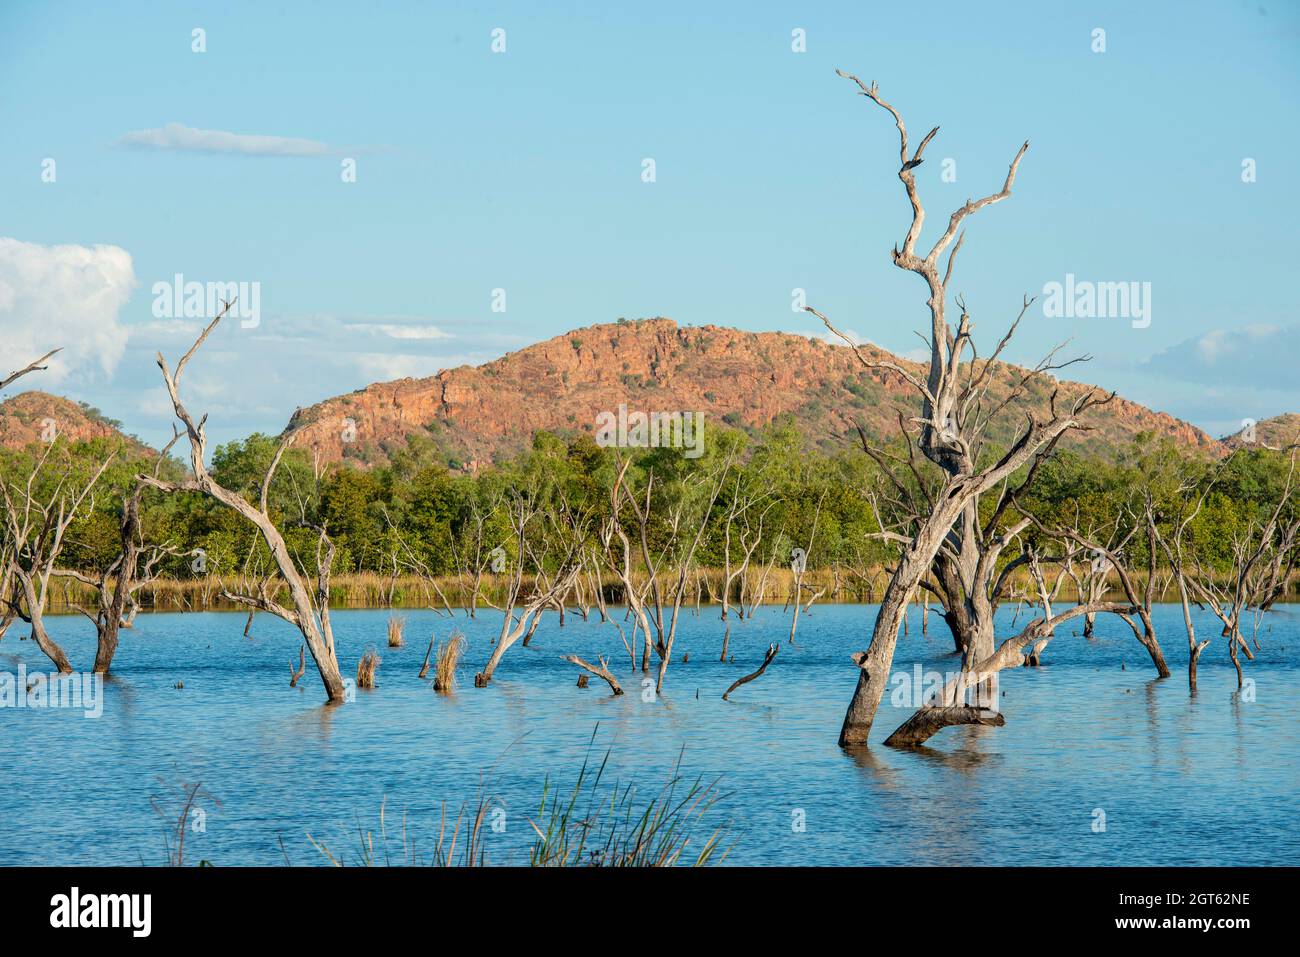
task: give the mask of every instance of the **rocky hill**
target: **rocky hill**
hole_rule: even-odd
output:
[[[1247,447],[1264,447],[1278,449],[1300,443],[1300,413],[1286,413],[1255,423],[1253,432],[1245,428],[1221,440],[1228,448]]]
[[[296,411],[288,427],[301,429],[298,447],[314,448],[322,461],[350,460],[362,465],[378,465],[415,435],[431,440],[453,465],[472,469],[521,451],[539,429],[565,434],[594,432],[598,414],[617,411],[620,404],[641,412],[700,411],[709,422],[754,429],[789,416],[809,439],[827,448],[841,446],[857,421],[874,437],[895,435],[898,408],[910,415],[918,407],[910,387],[896,375],[865,370],[848,347],[786,333],[756,333],[714,326],[679,327],[670,319],[658,318],[590,326],[524,348],[484,365],[443,370],[430,377],[381,383]],[[1140,431],[1153,431],[1216,454],[1223,445],[1186,422],[1118,398],[1090,414],[1091,431],[1073,434],[1067,443],[1102,456]],[[1023,421],[1023,412],[1011,410],[995,425],[994,438],[1007,439]],[[1001,365],[991,392],[994,402],[1024,370]],[[1060,382],[1061,400],[1067,402],[1091,387],[1078,383]],[[1029,399],[1034,406],[1045,407],[1051,388],[1044,382]],[[905,368],[921,370],[919,365],[888,356]],[[889,356],[867,345],[865,353]]]
[[[124,442],[128,454],[145,456],[155,454],[137,439],[121,432],[119,423],[107,418],[96,409],[62,397],[39,391],[28,391],[13,396],[0,403],[0,446],[8,448],[22,448],[32,443],[50,440],[56,436],[72,442],[101,438],[118,439]]]

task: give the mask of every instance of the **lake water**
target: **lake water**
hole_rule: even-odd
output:
[[[865,647],[874,607],[827,604],[800,618],[797,647],[785,645],[765,675],[721,701],[732,680],[756,667],[769,641],[783,640],[790,623],[778,605],[731,629],[732,665],[718,662],[723,627],[716,608],[685,612],[675,652],[691,658],[670,667],[664,696],[647,703],[614,626],[547,615],[529,647],[512,647],[488,689],[471,686],[501,622],[497,611],[454,620],[470,640],[455,694],[439,695],[416,677],[431,633],[447,636],[453,623],[431,612],[408,611],[405,648],[384,648],[386,611],[339,611],[334,624],[345,676],[366,647],[380,647],[379,686],[341,707],[327,707],[312,665],[296,690],[287,683],[300,643],[290,627],[260,615],[249,638],[241,637],[246,616],[237,613],[143,614],[123,639],[97,720],[73,710],[0,708],[0,864],[157,864],[165,861],[164,824],[150,798],[169,802],[179,782],[199,782],[221,805],[207,804],[205,829],[187,833],[186,860],[223,864],[326,864],[307,833],[347,859],[355,858],[357,828],[376,830],[383,801],[391,835],[406,814],[408,834],[426,845],[436,833],[440,808],[475,802],[482,782],[505,810],[504,831],[485,833],[490,863],[524,863],[545,777],[570,786],[596,732],[595,760],[611,749],[609,774],[653,793],[681,754],[686,775],[720,776],[721,799],[708,820],[727,824],[727,863],[753,865],[978,864],[1193,865],[1300,864],[1300,739],[1289,693],[1300,671],[1300,605],[1282,606],[1265,620],[1256,661],[1244,664],[1255,687],[1239,696],[1223,638],[1207,614],[1197,624],[1214,642],[1202,658],[1199,694],[1188,695],[1181,610],[1161,606],[1156,620],[1174,677],[1156,682],[1149,658],[1120,620],[1103,616],[1091,643],[1071,621],[1051,645],[1042,668],[1005,670],[1000,684],[1006,727],[945,729],[921,752],[901,752],[879,744],[912,710],[883,704],[868,751],[848,755],[835,741],[857,674],[848,654]],[[955,668],[950,638],[936,614],[927,640],[914,609],[909,636],[900,639],[894,671]],[[614,698],[597,678],[583,691],[562,653],[608,656],[628,694]],[[0,644],[0,671],[48,670],[47,662],[17,624]],[[50,628],[78,667],[93,661],[93,630],[83,618],[58,617]],[[999,636],[1012,633],[1010,609],[1003,611]]]

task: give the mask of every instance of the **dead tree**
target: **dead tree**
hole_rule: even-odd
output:
[[[1054,450],[1059,435],[1032,456],[1030,467],[1018,482],[1004,481],[993,492],[993,506],[982,519],[979,495],[965,506],[958,521],[945,537],[928,573],[919,583],[923,593],[938,600],[957,652],[965,658],[981,659],[992,653],[995,636],[995,618],[1017,571],[1029,563],[1031,552],[1025,548],[1007,563],[1001,558],[1029,526],[1031,520],[1010,515],[1013,503],[1032,486],[1041,466]],[[912,540],[935,507],[935,483],[924,478],[913,461],[871,446],[862,430],[858,430],[862,447],[887,479],[882,490],[868,496],[884,541],[905,545]],[[906,431],[900,415],[900,430]]]
[[[629,458],[619,464],[610,499],[610,514],[601,531],[600,543],[603,562],[620,579],[628,615],[633,621],[631,644],[635,648],[639,629],[644,641],[641,659],[641,670],[648,673],[653,644],[652,631],[646,603],[654,566],[644,569],[647,578],[640,586],[636,583],[634,549],[621,514],[625,497],[630,497],[627,474],[633,461]],[[631,654],[635,665],[635,650]]]
[[[1297,448],[1291,447],[1287,474],[1277,502],[1265,520],[1252,519],[1244,530],[1234,534],[1230,551],[1232,564],[1226,585],[1219,585],[1213,572],[1197,561],[1197,573],[1187,578],[1203,604],[1209,607],[1222,624],[1222,636],[1228,639],[1229,655],[1237,674],[1239,688],[1244,684],[1239,652],[1253,660],[1254,656],[1242,633],[1242,619],[1247,610],[1253,608],[1264,614],[1283,595],[1300,555],[1300,512],[1290,508],[1295,497]]]
[[[791,626],[788,638],[789,643],[794,644],[799,619],[802,606],[804,579],[807,569],[807,560],[813,549],[821,510],[825,495],[824,491],[819,498],[809,536],[808,546],[792,565],[792,570],[795,588]],[[807,604],[809,608],[826,589],[821,589],[811,596]]]
[[[305,644],[300,644],[300,653],[298,663],[296,668],[291,661],[290,672],[290,688],[296,687],[298,682],[305,673]]]
[[[695,555],[706,530],[710,515],[731,465],[730,457],[722,465],[709,472],[687,477],[671,500],[661,506],[661,519],[666,541],[664,548],[656,558],[650,545],[652,523],[655,517],[655,478],[652,470],[647,475],[643,494],[634,492],[626,479],[616,483],[616,491],[622,489],[623,497],[633,516],[643,565],[648,579],[643,608],[648,605],[648,618],[654,630],[653,648],[660,661],[656,681],[656,694],[661,694],[676,635],[681,607],[686,598]],[[668,582],[661,587],[661,576]],[[615,503],[614,515],[620,511]]]
[[[1189,527],[1203,508],[1206,498],[1215,484],[1212,480],[1204,484],[1191,509],[1187,508],[1187,496],[1196,490],[1195,482],[1183,484],[1177,489],[1176,499],[1179,504],[1179,513],[1172,518],[1170,532],[1160,533],[1157,525],[1156,535],[1178,588],[1189,650],[1188,671],[1189,690],[1193,693],[1197,691],[1199,658],[1209,644],[1209,639],[1197,641],[1191,609],[1192,599],[1185,545],[1186,534]]]
[[[139,511],[146,485],[138,480],[132,489],[124,495],[119,532],[119,550],[113,561],[96,576],[72,569],[56,569],[54,575],[73,579],[91,588],[97,597],[94,613],[78,605],[72,606],[95,624],[97,648],[93,671],[100,674],[108,673],[119,643],[121,628],[130,628],[139,606],[135,596],[143,588],[158,578],[163,560],[178,551],[168,544],[146,545]],[[153,473],[156,478],[171,449],[179,438],[177,431],[156,458]]]
[[[6,596],[12,612],[30,625],[32,638],[61,674],[72,674],[72,668],[65,652],[49,634],[44,623],[51,579],[65,544],[68,529],[79,516],[94,510],[94,491],[99,480],[117,454],[117,449],[107,455],[94,471],[80,481],[72,474],[71,462],[61,462],[58,477],[52,476],[53,486],[47,493],[40,488],[51,455],[60,442],[56,437],[37,459],[25,482],[0,481],[0,498],[4,507],[6,536],[9,541],[9,564],[21,604]]]
[[[588,554],[588,568],[587,575],[588,581],[592,588],[594,599],[602,624],[610,621],[607,604],[604,592],[604,583],[602,578],[600,561],[597,549],[593,548]]]
[[[485,667],[474,678],[475,687],[487,687],[505,652],[536,625],[535,618],[569,590],[582,569],[582,549],[586,526],[585,517],[576,515],[563,506],[553,511],[544,510],[534,489],[516,492],[508,511],[517,556],[509,576],[500,633]],[[548,574],[546,570],[547,549],[559,544],[556,574]],[[524,565],[530,559],[534,568],[532,592],[524,598]],[[539,530],[544,543],[541,550],[533,547],[529,535],[533,525],[547,527]],[[514,610],[522,602],[518,615]]]
[[[749,606],[746,613],[742,600],[742,618],[752,619],[757,609],[762,605],[765,598],[769,578],[775,566],[780,560],[783,545],[788,543],[785,537],[783,525],[773,540],[770,557],[759,578],[758,583],[751,589]]]
[[[912,220],[901,247],[892,252],[895,265],[920,276],[927,286],[930,321],[928,377],[923,381],[898,363],[866,353],[818,311],[805,307],[852,348],[864,368],[900,378],[920,394],[922,409],[917,434],[905,432],[911,462],[914,446],[943,476],[931,510],[910,541],[901,546],[899,560],[885,592],[868,650],[855,657],[859,667],[857,685],[838,738],[842,747],[865,744],[888,679],[900,627],[907,604],[932,565],[949,532],[975,499],[1006,481],[1061,434],[1080,425],[1079,416],[1105,398],[1089,391],[1062,410],[1057,408],[1058,391],[1053,391],[1045,418],[1025,410],[1026,425],[1007,451],[990,464],[979,466],[979,455],[990,420],[1026,397],[1030,385],[1079,359],[1054,364],[1055,349],[1032,369],[1018,372],[1002,400],[985,405],[995,364],[1033,301],[1025,298],[1019,315],[988,358],[980,364],[975,354],[970,317],[962,299],[956,299],[962,313],[954,329],[944,317],[953,266],[964,237],[957,234],[966,217],[1009,196],[1028,142],[1018,149],[1000,191],[964,204],[950,215],[946,228],[926,254],[916,252],[925,216],[913,172],[939,128],[935,127],[912,152],[901,114],[879,96],[877,86],[839,72],[857,85],[859,92],[893,116],[900,137],[900,178],[912,207]],[[963,356],[969,348],[972,360],[963,364]],[[967,659],[976,660],[978,648]],[[946,266],[939,259],[947,252]]]
[[[1141,621],[1141,629],[1129,614],[1118,615],[1129,626],[1135,637],[1148,653],[1160,679],[1171,675],[1157,638],[1152,612],[1156,597],[1155,592],[1157,549],[1153,514],[1149,511],[1143,518],[1124,505],[1116,527],[1127,527],[1128,531],[1120,536],[1117,543],[1105,544],[1100,538],[1083,533],[1076,527],[1047,524],[1032,516],[1027,516],[1043,534],[1072,543],[1093,555],[1094,571],[1103,574],[1113,570],[1118,578],[1125,597]],[[1149,556],[1147,581],[1141,593],[1136,588],[1129,570],[1126,547],[1143,528],[1147,531]],[[1120,521],[1126,515],[1128,522]]]
[[[1100,555],[1085,556],[1087,560],[1066,563],[1064,569],[1075,587],[1076,602],[1086,604],[1101,602],[1109,589],[1109,580],[1106,563],[1100,560]],[[1094,639],[1096,614],[1086,614],[1084,618],[1083,636],[1087,639]]]
[[[427,600],[429,591],[436,595],[441,604],[441,609],[431,601],[426,601],[427,606],[436,613],[441,614],[445,611],[448,616],[454,617],[454,612],[446,595],[428,564],[419,557],[385,507],[381,505],[381,511],[394,547],[391,555],[394,585],[400,568],[419,578],[425,590]],[[390,585],[388,605],[392,607],[392,589]]]
[[[60,351],[62,347],[52,350],[24,367],[12,372],[2,380],[0,380],[0,392],[20,378],[35,371],[43,371],[49,367],[42,364]]]
[[[12,563],[16,543],[9,541],[6,526],[6,535],[0,539],[0,607],[0,636],[1,640],[14,620],[19,617],[20,586],[17,582]],[[0,381],[0,391],[19,379],[33,372],[46,370],[48,366],[42,364],[62,349],[54,349],[20,369],[13,371]]]
[[[1040,658],[1054,634],[1052,605],[1058,596],[1066,574],[1065,570],[1073,560],[1073,553],[1068,553],[1063,557],[1045,557],[1036,545],[1026,545],[1029,574],[1037,593],[1037,600],[1043,611],[1043,616],[1046,620],[1044,636],[1033,645],[1024,662],[1026,666],[1039,666]],[[1059,563],[1056,579],[1052,585],[1048,586],[1044,563]]]
[[[14,572],[12,566],[12,555],[13,547],[6,534],[0,538],[0,640],[2,640],[9,628],[18,616],[19,602],[20,596],[16,588]]]
[[[767,490],[753,488],[748,482],[742,486],[742,476],[737,473],[723,529],[723,580],[721,594],[721,619],[728,619],[733,584],[738,578],[741,582],[740,609],[742,616],[744,609],[743,594],[745,577],[755,551],[762,540],[764,524],[767,514],[776,503]],[[739,554],[739,563],[732,563],[733,527]]]
[[[215,482],[205,463],[207,440],[205,415],[195,421],[179,395],[180,380],[186,365],[232,306],[228,301],[179,361],[173,374],[161,353],[156,357],[177,419],[183,424],[190,448],[191,477],[178,482],[163,481],[152,475],[138,477],[145,483],[169,493],[198,491],[234,511],[256,528],[273,559],[279,575],[290,595],[291,607],[281,606],[267,587],[257,595],[227,595],[231,599],[252,608],[273,614],[298,628],[317,667],[329,702],[338,704],[345,700],[345,689],[337,658],[329,613],[330,562],[335,549],[323,526],[318,528],[317,573],[314,592],[306,572],[297,565],[282,535],[269,514],[268,494],[276,469],[295,435],[291,431],[281,441],[263,479],[257,504]]]
[[[474,619],[482,596],[483,576],[490,571],[495,572],[494,563],[499,563],[499,554],[487,549],[489,531],[487,526],[504,505],[504,493],[495,493],[484,503],[475,498],[470,501],[467,514],[462,519],[460,525],[460,535],[453,534],[450,539],[453,561],[463,584],[468,578],[470,589],[466,604],[467,616]],[[490,599],[483,602],[491,607],[498,607]],[[457,545],[458,537],[463,538],[461,544]]]

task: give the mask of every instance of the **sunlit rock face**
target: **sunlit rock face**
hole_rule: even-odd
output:
[[[757,333],[715,326],[681,327],[668,318],[594,325],[543,341],[481,366],[442,370],[427,378],[388,381],[299,410],[289,425],[302,428],[298,446],[316,449],[321,461],[349,460],[363,466],[382,463],[412,435],[431,439],[454,463],[483,465],[526,449],[538,430],[573,434],[594,432],[599,415],[619,408],[702,413],[711,424],[759,428],[787,415],[812,442],[839,446],[859,422],[872,437],[890,436],[897,430],[897,409],[909,417],[917,412],[912,391],[896,374],[865,369],[849,348],[806,336],[775,332]],[[1101,454],[1142,431],[1152,431],[1217,454],[1223,446],[1192,425],[1119,398],[1090,415],[1091,432],[1068,436],[1065,444],[1083,445]],[[1009,439],[1023,420],[1023,407],[1007,410],[993,431],[995,439]],[[995,403],[1010,387],[1016,367],[1006,366],[998,372],[989,396]],[[1068,402],[1089,387],[1064,381],[1057,403]],[[1029,408],[1045,410],[1051,392],[1043,385],[1029,398]],[[860,348],[868,356],[890,355],[869,344]],[[904,368],[921,370],[915,362],[889,356]]]

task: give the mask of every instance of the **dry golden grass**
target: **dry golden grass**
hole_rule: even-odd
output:
[[[394,579],[373,573],[336,574],[331,589],[331,608],[441,608],[442,604],[427,581],[411,576]],[[221,598],[222,582],[215,577],[160,579],[142,588],[138,595],[143,609],[161,611],[233,610],[241,607]],[[810,569],[804,576],[804,595],[825,588],[819,603],[878,601],[890,574],[880,567],[865,572],[870,588],[857,575],[841,573],[838,591],[831,569]],[[50,590],[47,614],[76,613],[75,606],[93,607],[97,599],[91,588],[67,578],[59,586]],[[770,570],[761,603],[782,605],[793,597],[795,589],[792,571],[786,565]],[[469,581],[460,576],[444,576],[437,580],[452,607],[463,608],[470,595]],[[708,604],[720,600],[723,572],[719,569],[700,569],[698,575],[701,603]],[[499,605],[504,598],[505,578],[485,575],[480,594],[480,608],[490,601]],[[751,568],[744,574],[747,606],[756,592],[764,570]],[[1019,569],[1010,576],[1013,595],[1034,588],[1025,569]],[[1159,601],[1178,601],[1177,587],[1163,575],[1158,580]],[[622,604],[621,590],[613,584],[613,576],[607,575],[604,581],[609,604]],[[1282,601],[1294,601],[1300,589],[1300,572],[1294,572]],[[1144,590],[1146,574],[1137,568],[1130,574],[1138,591]],[[290,601],[286,589],[271,587],[271,597],[285,605]],[[1058,599],[1066,603],[1076,599],[1072,583],[1067,582]],[[1112,573],[1110,599],[1122,598],[1117,579]],[[733,583],[732,605],[738,604],[740,579]],[[694,605],[694,587],[688,585],[687,605]],[[643,574],[633,574],[634,585],[643,584]],[[525,592],[533,585],[530,576],[525,576]],[[671,578],[671,568],[663,573]]]
[[[453,632],[447,641],[439,643],[436,652],[434,690],[441,692],[449,692],[455,689],[455,670],[464,653],[467,643],[463,634],[458,630]]]
[[[375,676],[381,660],[377,652],[371,648],[363,653],[358,663],[356,683],[359,688],[374,688]]]
[[[390,615],[387,624],[387,639],[388,647],[393,648],[401,648],[404,644],[404,640],[403,636],[406,620],[403,616],[394,615]]]

